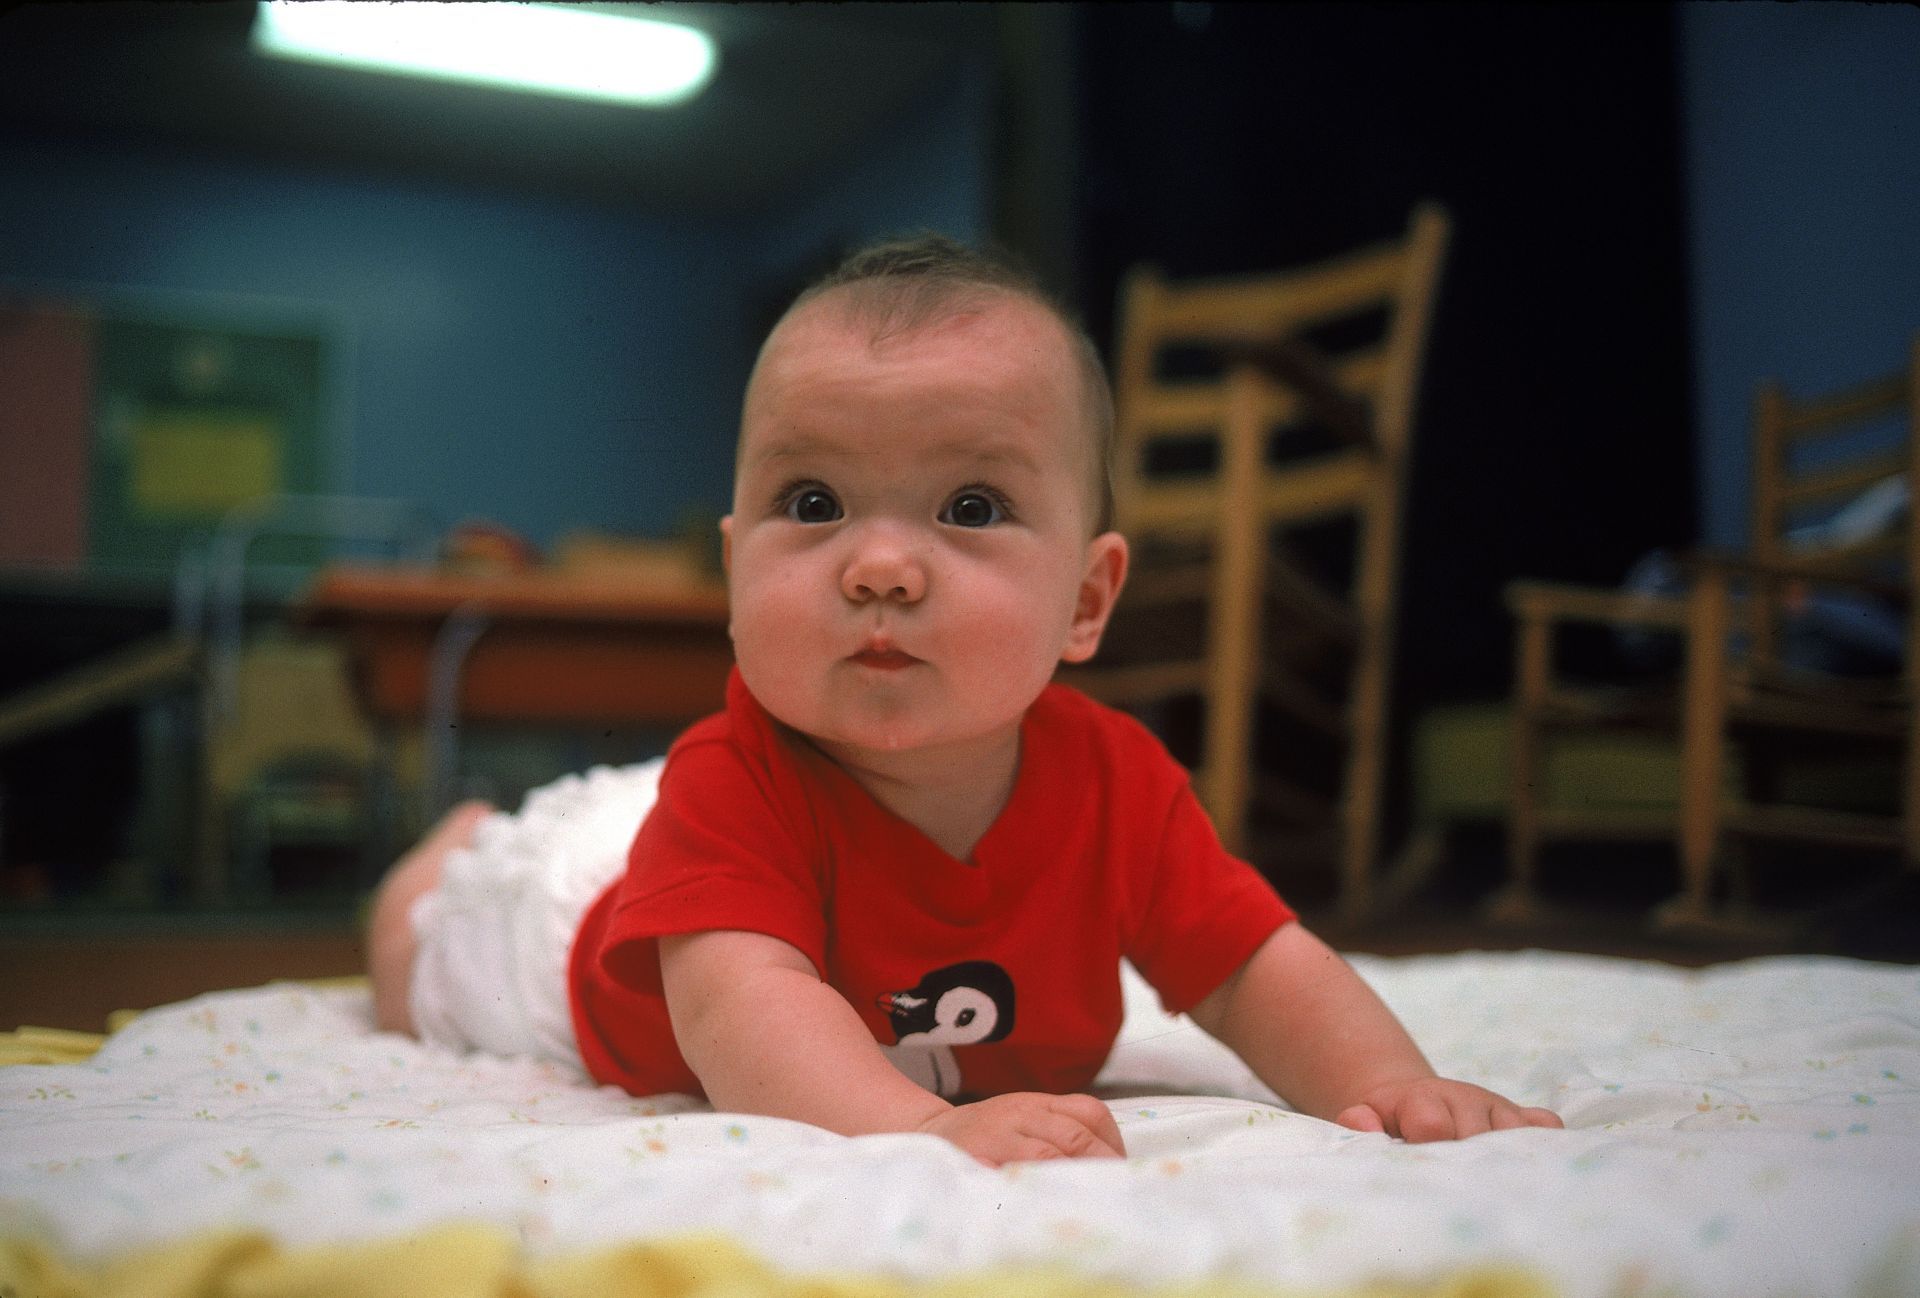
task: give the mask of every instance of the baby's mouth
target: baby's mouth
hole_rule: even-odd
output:
[[[850,656],[849,660],[856,665],[879,671],[900,671],[921,661],[913,656],[890,646],[870,646]]]

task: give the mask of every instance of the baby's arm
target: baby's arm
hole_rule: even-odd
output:
[[[717,1110],[787,1117],[848,1135],[920,1131],[943,1136],[988,1164],[1069,1156],[1118,1156],[1123,1153],[1118,1128],[1105,1106],[1091,1097],[1014,1094],[956,1107],[911,1082],[888,1062],[854,1008],[819,976],[811,961],[793,945],[765,935],[735,931],[717,931],[661,939],[663,987],[678,1046]]]
[[[1393,1014],[1339,955],[1296,922],[1281,927],[1238,972],[1193,1010],[1192,1018],[1237,1052],[1262,1080],[1299,1110],[1362,1131],[1380,1131],[1414,1142],[1462,1138],[1491,1130],[1564,1124],[1550,1110],[1521,1107],[1476,1085],[1439,1078]]]

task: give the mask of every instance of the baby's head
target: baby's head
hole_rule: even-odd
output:
[[[1059,663],[1091,657],[1124,578],[1127,547],[1110,528],[1106,446],[1112,419],[1104,372],[1084,334],[1030,280],[1006,263],[936,237],[859,253],[799,296],[762,348],[744,401],[732,513],[724,524],[736,660],[750,690],[775,717],[835,751],[893,752],[1008,739]]]
[[[876,343],[976,310],[1003,298],[1038,308],[1058,326],[1065,353],[1079,384],[1080,431],[1084,434],[1091,534],[1109,531],[1113,524],[1113,494],[1110,465],[1115,413],[1108,376],[1094,343],[1076,317],[1015,260],[995,252],[979,250],[935,233],[884,242],[855,251],[801,291],[765,340],[748,387],[748,404],[766,357],[781,336],[783,326],[823,299],[847,321],[868,329]]]

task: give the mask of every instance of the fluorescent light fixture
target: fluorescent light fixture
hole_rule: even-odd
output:
[[[366,0],[262,0],[252,35],[254,47],[270,55],[581,98],[651,105],[673,104],[694,95],[710,78],[716,57],[707,34],[685,25],[574,6],[509,2],[505,0],[401,0],[392,4]]]

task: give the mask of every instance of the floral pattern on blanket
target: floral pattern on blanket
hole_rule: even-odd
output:
[[[1354,959],[1443,1071],[1561,1112],[1568,1131],[1509,1131],[1458,1144],[1409,1146],[1286,1111],[1235,1058],[1184,1020],[1167,1016],[1129,970],[1127,1029],[1100,1082],[1130,1149],[1125,1163],[1034,1163],[990,1172],[931,1136],[843,1138],[783,1120],[721,1115],[687,1096],[636,1098],[537,1061],[458,1055],[371,1030],[364,991],[284,985],[205,997],[141,1016],[87,1064],[0,1069],[0,1233],[31,1234],[84,1257],[216,1226],[265,1228],[291,1244],[375,1237],[463,1219],[502,1225],[533,1251],[721,1230],[792,1270],[855,1269],[919,1276],[1052,1263],[1149,1284],[1220,1274],[1300,1285],[1439,1275],[1466,1264],[1538,1266],[1570,1294],[1920,1293],[1920,970],[1813,958],[1759,961],[1696,972],[1581,956],[1468,954],[1405,960]]]

